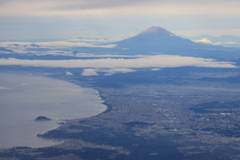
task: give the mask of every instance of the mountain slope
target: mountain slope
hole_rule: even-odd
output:
[[[119,47],[123,48],[136,49],[140,48],[145,50],[160,51],[165,51],[180,48],[205,48],[210,45],[205,46],[207,45],[198,44],[188,39],[185,39],[178,36],[168,31],[161,27],[155,26],[153,26],[133,37],[120,41],[116,43]]]
[[[121,51],[120,54],[136,55],[139,54],[147,55],[156,54],[163,54],[176,55],[187,56],[207,58],[212,58],[220,60],[234,60],[239,59],[239,49],[230,48],[226,48],[222,46],[198,43],[192,41],[188,39],[182,38],[172,33],[161,27],[153,26],[144,31],[137,35],[121,41],[115,43],[119,49],[125,48],[125,51]]]

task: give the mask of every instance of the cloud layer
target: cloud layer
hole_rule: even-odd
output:
[[[98,76],[98,74],[96,69],[84,69],[82,73],[82,76]]]
[[[107,70],[105,75],[112,75],[118,73],[124,73],[135,72],[136,70],[125,68],[115,68],[113,69]]]
[[[210,42],[212,41],[207,38],[201,38],[203,39],[196,40],[192,40],[192,41],[200,43],[205,43],[215,45],[224,45],[222,46],[227,45],[240,45],[240,43],[231,41],[227,42]]]
[[[114,44],[98,45],[82,42],[78,42],[62,41],[52,41],[50,42],[35,42],[34,44],[38,45],[42,47],[92,47],[109,48],[113,48],[117,46]],[[17,44],[17,45],[22,46],[30,46],[34,43],[30,42],[10,42],[6,41],[8,42],[0,42],[0,46],[5,47],[13,46]]]
[[[190,66],[197,67],[201,67],[224,68],[237,68],[234,64],[230,62],[219,62],[212,59],[196,58],[192,57],[188,57],[168,55],[156,55],[154,56],[143,56],[139,58],[134,59],[112,58],[93,59],[89,59],[83,60],[84,59],[64,60],[21,60],[13,58],[5,59],[0,59],[0,65],[18,65],[22,66],[45,67],[50,67],[73,68],[106,68],[110,69],[119,68],[132,68],[130,69],[139,68],[156,68],[175,67]],[[118,70],[113,70],[108,73],[115,72]],[[128,70],[120,70],[123,72]]]

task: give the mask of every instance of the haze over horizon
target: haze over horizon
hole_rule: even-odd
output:
[[[208,35],[220,36],[221,35],[231,35],[240,36],[240,24],[239,20],[240,16],[240,1],[232,0],[227,1],[223,0],[216,1],[214,0],[195,1],[183,0],[179,1],[175,0],[168,1],[144,0],[138,1],[134,0],[126,1],[111,1],[103,0],[95,1],[83,0],[79,1],[73,0],[68,1],[46,0],[41,1],[17,0],[0,0],[0,27],[1,41],[8,40],[21,40],[44,39],[78,38],[78,37],[93,38],[115,38],[130,37],[152,26],[160,26],[177,35],[187,36]]]

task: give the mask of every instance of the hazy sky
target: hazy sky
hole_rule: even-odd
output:
[[[84,37],[89,38],[130,37],[142,31],[151,26],[160,26],[178,35],[189,36],[205,34],[216,35],[224,35],[228,34],[240,36],[240,0],[166,0],[80,0],[43,0],[39,1],[33,0],[0,0],[0,40],[11,40],[51,38],[71,38]]]

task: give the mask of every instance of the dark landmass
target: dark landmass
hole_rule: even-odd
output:
[[[11,50],[7,49],[3,47],[0,47],[0,51],[9,52],[14,52]]]
[[[35,121],[47,121],[51,120],[51,119],[44,116],[37,116],[39,117],[35,118]]]
[[[41,47],[39,45],[33,43],[32,42],[31,47]]]
[[[77,76],[65,76],[64,70],[60,69],[52,69],[51,72],[56,74],[52,77],[65,80],[82,86],[91,87],[97,89],[108,108],[105,112],[95,116],[83,119],[75,120],[69,120],[57,129],[37,135],[42,138],[54,138],[64,140],[64,143],[55,146],[39,148],[20,148],[4,149],[0,150],[0,157],[6,158],[29,159],[43,160],[48,159],[53,160],[57,159],[90,160],[104,159],[115,160],[155,159],[170,160],[236,160],[240,158],[240,124],[240,119],[238,115],[240,114],[240,100],[239,83],[233,83],[225,81],[206,81],[201,79],[209,77],[215,78],[232,77],[239,75],[239,69],[217,69],[186,67],[179,68],[168,68],[157,71],[138,70],[138,72],[122,74],[117,74],[109,76],[98,76],[82,77],[77,69],[69,70]],[[44,69],[39,69],[39,73],[44,72]],[[38,73],[36,68],[34,73]]]

